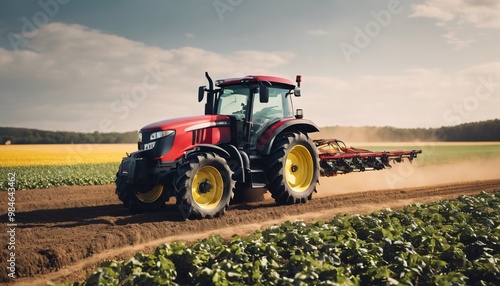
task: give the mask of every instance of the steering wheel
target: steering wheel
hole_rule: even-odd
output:
[[[241,103],[241,110],[233,112],[232,114],[240,114],[245,115],[246,111],[246,105],[243,103]]]
[[[273,114],[280,113],[280,110],[275,108],[278,108],[278,106],[269,106],[271,107],[266,107],[261,110],[262,111],[257,112],[254,116],[263,117],[268,117]]]

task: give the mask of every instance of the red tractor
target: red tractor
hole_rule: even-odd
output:
[[[296,84],[286,79],[270,76],[250,76],[213,81],[206,72],[209,87],[201,86],[198,93],[199,103],[206,97],[205,115],[160,121],[143,127],[139,133],[138,150],[122,160],[116,178],[116,193],[127,208],[134,212],[142,212],[157,209],[165,205],[169,198],[175,196],[178,208],[184,218],[210,218],[222,215],[235,195],[239,196],[244,189],[267,188],[278,204],[291,204],[304,203],[312,197],[320,176],[332,176],[356,171],[379,170],[389,167],[390,159],[400,163],[403,158],[414,159],[421,150],[386,152],[371,152],[367,150],[346,147],[341,141],[332,139],[312,140],[307,134],[320,131],[312,121],[303,118],[301,109],[293,110],[292,96],[301,96],[300,87],[301,77],[297,75]]]

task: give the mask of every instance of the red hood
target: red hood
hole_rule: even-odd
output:
[[[156,131],[163,130],[175,130],[182,133],[186,131],[198,129],[221,124],[229,124],[230,118],[225,115],[201,115],[203,116],[198,116],[178,118],[170,119],[157,122],[148,125],[142,128],[140,132]]]

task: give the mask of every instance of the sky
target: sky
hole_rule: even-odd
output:
[[[430,128],[500,118],[500,0],[392,0],[352,1],[320,0],[316,1],[288,0],[129,1],[61,0],[16,1],[0,1],[0,126],[33,128],[45,130],[87,132],[120,132],[138,130],[144,125],[165,119],[203,114],[203,104],[197,102],[197,87],[206,84],[203,72],[208,71],[214,80],[253,74],[275,75],[293,80],[297,74],[302,75],[302,96],[294,99],[294,107],[304,109],[304,117],[321,126],[391,126],[405,128]]]

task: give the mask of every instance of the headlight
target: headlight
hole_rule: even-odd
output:
[[[156,140],[170,135],[174,133],[176,131],[170,130],[167,130],[163,131],[153,132],[150,136],[150,141]]]
[[[138,142],[142,143],[142,133],[138,133]]]
[[[149,150],[154,148],[156,142],[149,142],[151,143],[144,144],[144,150]]]

